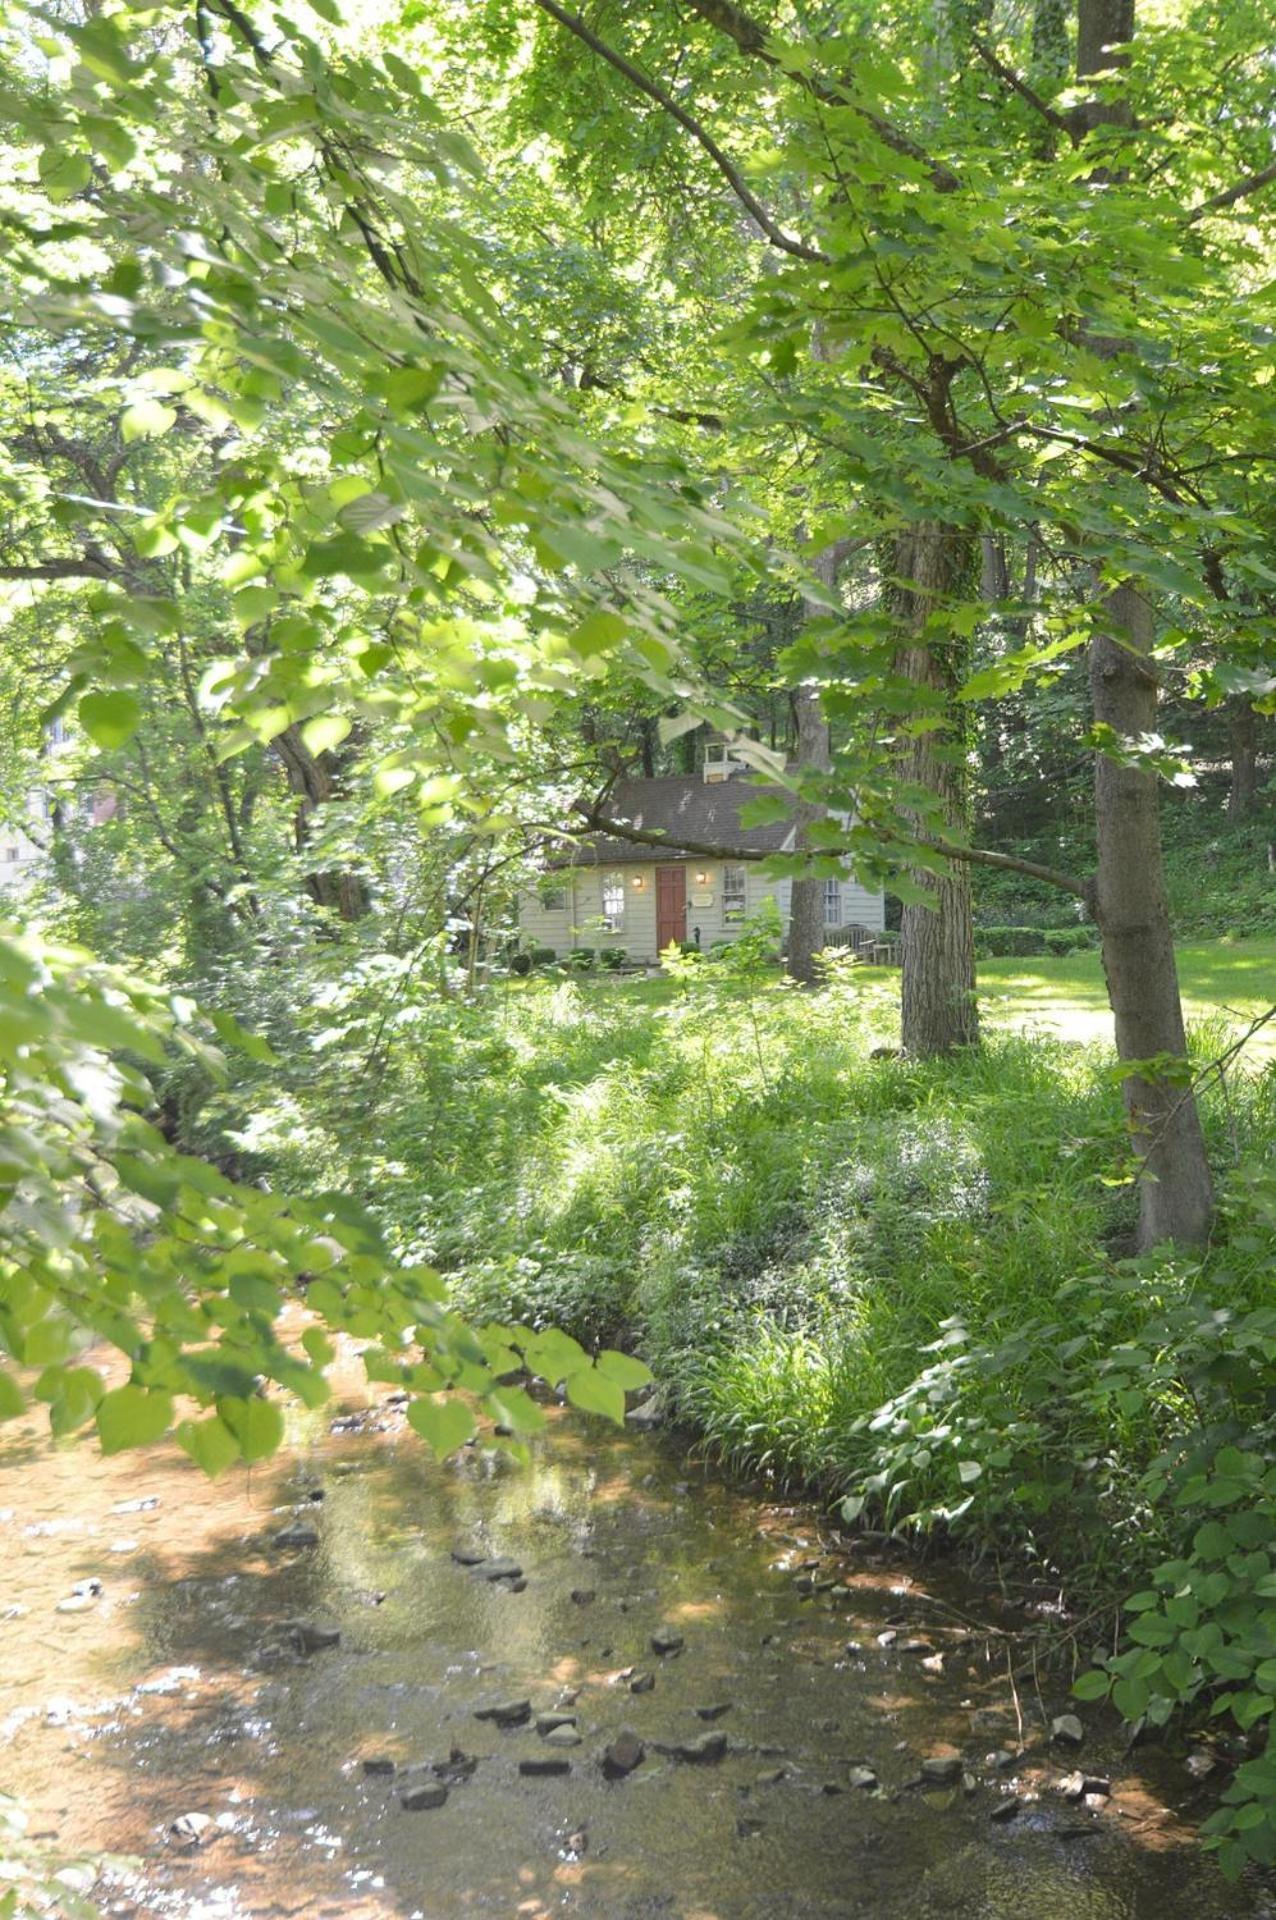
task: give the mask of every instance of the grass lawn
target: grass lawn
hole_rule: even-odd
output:
[[[990,1027],[1039,1027],[1073,1041],[1111,1041],[1111,1018],[1098,952],[1087,952],[1060,958],[998,959],[978,963],[981,1008]],[[1177,953],[1180,980],[1188,1022],[1222,1018],[1240,1030],[1276,1000],[1276,938],[1269,936],[1242,941],[1203,941],[1179,946]],[[1276,1024],[1257,1035],[1248,1050],[1252,1058],[1276,1058]]]

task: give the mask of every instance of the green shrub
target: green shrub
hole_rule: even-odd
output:
[[[598,958],[602,967],[607,970],[618,971],[622,969],[628,960],[628,953],[626,948],[606,948],[599,950]]]
[[[1044,954],[1046,950],[1046,934],[1042,929],[1028,926],[991,926],[978,929],[975,936],[975,949],[977,958],[1032,957]]]
[[[1053,956],[1064,956],[1076,952],[1095,949],[1100,943],[1097,925],[1088,922],[1064,927],[1047,929],[1044,936],[1047,953]]]
[[[533,955],[528,952],[516,952],[510,956],[508,963],[510,972],[519,976],[526,976],[531,973],[533,965]]]
[[[533,965],[537,967],[543,967],[555,965],[557,958],[556,949],[545,946],[537,946],[532,949],[530,957]]]
[[[574,949],[566,956],[565,963],[568,968],[576,972],[593,971],[597,957],[597,950],[592,947],[579,947]]]

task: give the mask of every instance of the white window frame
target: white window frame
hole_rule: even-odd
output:
[[[602,916],[608,932],[616,933],[623,932],[625,908],[625,878],[623,872],[613,871],[602,875],[600,892]]]
[[[823,899],[823,923],[825,927],[839,927],[843,924],[842,911],[841,878],[832,878],[824,880]]]
[[[724,924],[737,924],[747,918],[747,872],[743,864],[729,863],[722,867],[722,916]]]

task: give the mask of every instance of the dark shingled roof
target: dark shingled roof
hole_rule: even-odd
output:
[[[739,817],[743,805],[774,788],[738,773],[726,782],[706,783],[699,775],[619,780],[600,810],[609,818],[668,835],[667,843],[659,846],[596,834],[583,836],[579,846],[552,862],[558,866],[594,866],[657,861],[665,857],[696,858],[679,845],[679,832],[691,840],[759,853],[781,852],[793,831],[793,823],[784,819],[764,826],[741,827]]]

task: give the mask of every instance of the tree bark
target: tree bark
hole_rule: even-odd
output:
[[[923,725],[903,742],[900,760],[903,779],[933,795],[933,812],[916,814],[924,838],[936,828],[967,837],[970,821],[966,710],[954,697],[964,678],[965,646],[955,638],[945,643],[924,632],[928,616],[967,578],[975,558],[971,537],[935,523],[921,522],[899,535],[893,567],[899,584],[890,591],[891,612],[910,636],[895,654],[894,670],[928,696],[915,717],[922,722],[934,719],[937,707],[945,713],[941,727]],[[915,868],[910,878],[926,892],[926,903],[906,903],[903,908],[901,1042],[906,1053],[926,1058],[978,1043],[970,866],[951,861],[941,874]]]
[[[1227,702],[1227,716],[1231,763],[1231,775],[1227,811],[1232,820],[1241,820],[1253,813],[1256,803],[1258,782],[1257,717],[1249,699],[1243,695],[1232,695]]]
[[[1102,957],[1121,1061],[1137,1063],[1164,1057],[1182,1063],[1187,1048],[1162,863],[1156,774],[1096,755],[1095,792],[1098,861],[1091,904],[1102,938]],[[1212,1187],[1196,1100],[1181,1077],[1147,1076],[1135,1069],[1124,1080],[1123,1091],[1132,1140],[1141,1161],[1139,1244],[1142,1249],[1171,1241],[1193,1246],[1207,1239],[1212,1215]],[[1097,633],[1091,645],[1090,676],[1094,718],[1124,740],[1152,734],[1157,726],[1158,685],[1149,660],[1155,634],[1150,603],[1137,587],[1127,582],[1109,594],[1105,608],[1113,631]]]
[[[786,970],[791,978],[809,987],[819,983],[815,957],[825,946],[824,881],[816,876],[799,875],[791,881],[789,924],[786,951]],[[797,770],[827,772],[830,765],[830,735],[817,688],[805,683],[797,688],[794,703],[797,732]],[[809,845],[809,826],[825,816],[826,808],[805,801],[798,806],[795,845],[800,851]],[[829,588],[835,585],[838,568],[837,549],[830,547],[816,556],[812,569]],[[809,602],[806,609],[808,619],[819,617],[825,610]]]
[[[298,852],[303,851],[309,839],[311,821],[318,807],[340,796],[340,772],[331,752],[313,753],[306,745],[298,727],[290,724],[273,743],[285,768],[291,789],[298,797],[294,829]],[[347,869],[314,870],[306,876],[306,888],[317,905],[336,912],[341,919],[353,923],[370,912],[371,900],[363,877]]]

